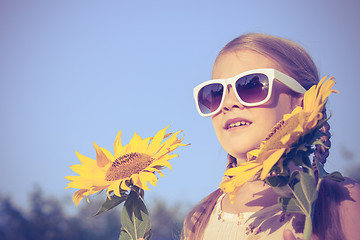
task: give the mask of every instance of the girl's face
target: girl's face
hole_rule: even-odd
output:
[[[246,156],[248,152],[258,147],[275,124],[282,119],[283,115],[292,111],[294,107],[301,104],[302,98],[296,98],[291,96],[291,90],[281,83],[274,81],[274,85],[272,95],[269,101],[263,105],[254,107],[245,107],[238,101],[232,88],[229,85],[225,98],[224,103],[220,112],[212,117],[212,120],[215,131],[221,145],[229,154],[237,158],[239,163],[246,161]],[[217,59],[214,65],[212,75],[212,79],[223,79],[232,77],[246,71],[254,69],[269,68],[276,69],[285,73],[275,61],[251,50],[240,50],[242,51],[231,52],[223,54]],[[229,124],[242,122],[241,126],[233,127]]]

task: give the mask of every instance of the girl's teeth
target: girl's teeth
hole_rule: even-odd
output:
[[[247,125],[247,126],[251,124],[248,122],[242,121],[238,121],[240,122],[232,123],[229,125],[229,128],[237,127],[240,126]]]

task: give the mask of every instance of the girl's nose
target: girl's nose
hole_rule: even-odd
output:
[[[230,111],[235,108],[244,109],[244,107],[239,101],[237,98],[235,93],[232,87],[229,85],[227,88],[224,101],[222,108],[222,110],[226,112],[229,111]]]

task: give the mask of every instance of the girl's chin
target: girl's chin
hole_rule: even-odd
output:
[[[236,158],[239,161],[243,162],[247,161],[247,152],[249,151],[244,152],[232,151],[227,152],[232,156]]]
[[[243,146],[242,148],[238,148],[228,149],[227,153],[229,153],[229,154],[239,160],[237,161],[240,162],[246,162],[247,160],[247,153],[257,148],[258,148],[259,145],[254,145],[252,146],[246,146],[248,147]]]

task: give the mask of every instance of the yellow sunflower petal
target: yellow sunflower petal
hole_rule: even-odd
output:
[[[151,176],[149,176],[149,180],[148,180],[150,184],[153,184],[151,185],[155,186],[157,185],[157,181],[158,179],[155,174],[151,173],[143,172],[142,174],[146,173],[144,174],[149,175],[151,174]]]
[[[158,158],[152,163],[156,163],[158,161],[167,161],[173,158],[178,157],[178,154],[167,154],[161,157],[162,158]]]
[[[74,193],[73,198],[73,202],[74,202],[77,207],[85,195],[83,194],[88,191],[85,189],[82,189],[78,190],[78,191]]]
[[[153,172],[154,171],[158,172],[161,177],[164,177],[164,175],[159,169],[153,168]]]
[[[281,143],[284,145],[289,141],[291,137],[291,133],[288,134],[284,136],[280,139]]]
[[[176,135],[174,133],[174,139],[170,139],[165,142],[161,145],[159,149],[153,156],[157,159],[157,158],[161,158],[165,155],[175,150],[180,146],[186,146],[189,144],[185,144],[181,143],[182,139],[178,139]]]
[[[155,165],[155,167],[148,167],[145,169],[146,171],[154,173],[155,172],[159,171],[160,168],[163,168],[158,166],[158,169]]]
[[[271,169],[278,161],[283,154],[285,152],[286,148],[282,148],[284,149],[277,150],[272,153],[267,159],[267,160],[264,161],[263,165],[263,169],[260,176],[260,179],[263,180],[266,178],[269,173],[269,172]]]
[[[83,165],[94,166],[98,165],[97,164],[95,160],[91,158],[85,156],[81,154],[76,151],[75,151],[78,158]]]
[[[112,190],[113,191],[115,195],[120,197],[121,196],[120,193],[120,186],[122,181],[121,180],[117,180],[117,181],[112,182],[110,186],[109,185],[107,192],[108,192],[108,196],[109,198],[109,194]]]
[[[305,124],[305,128],[306,130],[313,129],[323,117],[323,115],[320,111],[323,111],[321,110],[320,109],[319,112],[314,111],[309,117],[307,123]]]
[[[321,98],[320,99],[321,102],[325,102],[325,101],[329,96],[332,92],[337,92],[336,90],[332,90],[333,85],[334,87],[335,82],[333,77],[331,77],[325,82],[324,83],[320,90],[319,94]]]
[[[165,148],[167,148],[174,144],[178,142],[178,140],[177,135],[182,131],[179,131],[171,135],[169,139],[166,140],[163,144]]]
[[[142,140],[140,136],[134,132],[134,134],[129,143],[126,147],[127,147],[126,152],[136,152],[136,151],[138,148],[138,143]]]
[[[128,151],[133,152],[139,152],[143,149],[141,147],[142,139],[135,131],[134,134],[132,138],[129,143],[130,149],[126,150]]]
[[[110,162],[108,158],[101,148],[94,142],[94,147],[96,151],[96,160],[98,167],[102,168],[106,166]]]
[[[119,154],[119,158],[120,157],[128,153],[130,153],[131,149],[131,145],[129,144],[128,144],[124,146],[123,147],[120,152]]]
[[[232,178],[230,180],[224,181],[220,184],[220,187],[224,192],[229,194],[230,200],[233,204],[238,190],[240,188],[248,181],[258,172],[261,170],[261,166],[259,165],[255,167],[246,172],[246,173],[247,174],[243,173]]]
[[[89,167],[82,165],[71,165],[70,168],[75,172],[80,175],[85,174],[83,173],[89,171]]]
[[[90,182],[85,180],[79,176],[66,176],[65,178],[70,181],[72,181],[67,184],[66,190],[68,188],[73,188],[84,189],[92,187]]]
[[[93,165],[95,166],[87,165],[73,165],[69,167],[75,172],[79,174],[82,178],[89,179],[100,180],[104,178],[105,172],[101,170],[103,169],[98,168],[96,164]]]
[[[144,178],[140,178],[139,174],[135,174],[131,176],[131,178],[133,182],[133,184],[144,190],[150,190],[150,189],[147,185],[147,179],[143,177]]]
[[[109,184],[100,177],[94,178],[85,177],[81,176],[66,176],[65,178],[70,181],[73,181],[69,183],[67,188],[76,188],[80,189],[84,188],[89,188],[92,186],[104,186]]]
[[[258,157],[260,150],[261,149],[255,149],[247,153],[247,157],[248,161],[249,161],[255,157]]]
[[[260,164],[256,162],[248,162],[240,164],[237,167],[231,168],[225,171],[224,175],[229,176],[234,176],[241,175],[250,170],[256,167],[260,166]]]
[[[143,185],[146,184],[147,186],[147,182],[148,182],[154,186],[156,186],[158,178],[157,180],[157,178],[155,174],[150,172],[144,171],[140,173],[139,172],[139,177]]]
[[[112,154],[111,152],[104,148],[100,147],[100,148],[108,159],[110,164],[110,162],[114,162],[115,158]]]
[[[73,198],[73,202],[78,206],[82,199],[86,196],[86,197],[90,195],[98,192],[104,189],[103,187],[92,187],[88,189],[81,189],[74,193]],[[89,199],[86,200],[89,202]]]
[[[304,130],[303,126],[300,124],[299,124],[294,128],[293,132],[297,132],[295,133],[299,132],[303,132]]]
[[[168,126],[158,132],[151,141],[151,142],[148,148],[148,154],[152,156],[153,155],[157,152],[163,139],[164,139],[165,133],[167,129],[170,126]]]
[[[121,137],[121,131],[119,131],[116,137],[113,148],[114,148],[114,157],[115,159],[120,157],[120,153],[121,153],[123,146],[122,148]]]
[[[149,138],[143,139],[138,135],[135,133],[134,132],[134,137],[137,139],[136,144],[134,147],[132,147],[131,151],[136,152],[142,153],[146,153],[147,151],[147,150],[149,143],[150,139]],[[136,138],[135,136],[136,134]]]
[[[126,180],[122,180],[120,186],[121,189],[126,190],[130,190],[130,189],[129,185],[128,185]]]
[[[299,106],[295,108],[294,109],[290,114],[286,114],[283,116],[283,120],[286,121],[290,118],[293,117],[293,116],[298,114],[303,111],[303,108]]]
[[[173,144],[166,149],[170,152],[173,152],[175,150],[180,146],[187,146],[190,144],[177,143],[175,143]]]
[[[169,168],[171,171],[172,169],[172,167],[170,163],[166,160],[159,160],[149,165],[149,167],[160,166],[165,166]]]
[[[315,94],[316,87],[314,86],[312,86],[304,95],[303,105],[303,109],[308,112],[311,112],[311,109],[316,98],[316,92]]]
[[[327,77],[327,76],[323,78],[322,78],[317,85],[312,86],[304,95],[304,107],[303,107],[306,112],[311,112],[313,111],[313,107],[317,106],[319,103],[319,94],[322,86]]]

